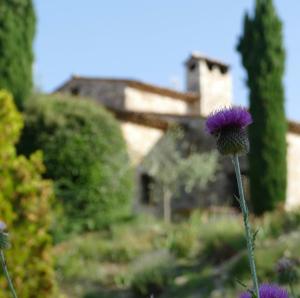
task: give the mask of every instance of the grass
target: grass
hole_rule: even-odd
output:
[[[57,274],[60,285],[66,297],[83,298],[119,298],[150,297],[150,293],[155,293],[155,298],[191,298],[198,297],[209,298],[226,297],[230,298],[237,297],[237,293],[244,289],[237,283],[237,279],[246,284],[251,285],[241,218],[233,214],[222,215],[197,213],[188,221],[167,226],[151,217],[141,217],[125,223],[113,226],[108,230],[78,236],[56,245],[55,249]],[[277,278],[274,270],[277,261],[283,256],[298,258],[298,252],[300,245],[300,215],[275,213],[266,215],[265,219],[255,220],[255,226],[261,226],[256,243],[256,256],[258,267],[258,274],[261,280],[277,282]]]

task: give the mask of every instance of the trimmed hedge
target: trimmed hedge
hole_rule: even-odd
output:
[[[251,146],[249,158],[250,192],[253,209],[256,214],[260,215],[267,211],[272,211],[278,206],[283,205],[286,199],[287,179],[287,143],[286,139],[287,129],[287,123],[285,113],[285,100],[283,79],[285,64],[285,51],[283,43],[282,23],[278,16],[272,0],[265,1],[256,1],[256,5],[254,11],[253,16],[245,15],[243,33],[239,40],[238,49],[241,55],[243,65],[247,74],[247,85],[249,89],[249,97],[250,109],[253,119],[253,123],[249,128],[249,137]]]
[[[28,103],[25,109],[25,126],[19,147],[19,151],[27,155],[39,148],[44,152],[47,170],[46,177],[54,180],[57,198],[61,201],[62,213],[59,217],[58,228],[68,233],[101,228],[130,214],[133,192],[133,178],[125,143],[118,124],[111,114],[99,105],[90,101],[61,95],[52,95],[50,96],[39,96]]]
[[[15,102],[19,108],[23,108],[24,104],[31,94],[33,85],[33,66],[34,60],[33,45],[36,28],[36,18],[33,0],[1,0],[0,27],[0,88],[9,90],[13,95]]]
[[[0,129],[1,133],[0,144],[0,211],[1,219],[7,224],[11,239],[12,247],[6,252],[8,267],[18,294],[21,298],[38,297],[42,297],[47,298],[58,297],[56,290],[52,256],[52,243],[49,229],[52,216],[50,205],[53,197],[52,184],[41,177],[44,170],[44,166],[42,162],[42,157],[40,152],[34,154],[28,159],[23,156],[16,156],[15,143],[17,142],[23,123],[20,113],[17,111],[12,98],[10,94],[4,91],[0,91]],[[2,275],[0,279],[0,298],[6,298],[10,296],[4,276]]]

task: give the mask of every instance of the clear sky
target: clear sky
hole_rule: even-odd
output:
[[[221,0],[87,0],[35,0],[38,19],[38,30],[35,42],[35,53],[36,57],[35,70],[36,85],[46,92],[51,91],[73,74],[92,76],[132,78],[159,85],[184,90],[184,73],[183,62],[191,52],[197,50],[207,55],[229,63],[232,67],[234,94],[234,103],[247,105],[247,89],[244,84],[245,74],[240,62],[240,57],[235,49],[238,38],[242,30],[242,21],[245,10],[252,8],[254,0],[227,1]],[[286,110],[289,118],[300,121],[300,81],[299,77],[300,61],[300,1],[275,0],[276,7],[284,23],[284,39],[287,52],[286,74],[284,79],[286,96]]]

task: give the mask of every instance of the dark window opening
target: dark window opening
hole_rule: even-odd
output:
[[[206,61],[207,66],[209,70],[212,70],[213,68],[213,63],[212,63],[208,61]]]
[[[192,63],[189,65],[189,69],[190,71],[194,71],[196,68],[196,63]]]
[[[77,86],[73,87],[71,89],[71,94],[74,96],[78,96],[80,93],[80,88]]]
[[[220,66],[220,70],[222,74],[226,74],[228,70],[228,67],[224,66]]]
[[[144,174],[141,175],[141,200],[143,204],[149,205],[151,202],[151,190],[152,184],[154,181],[154,179],[149,175],[144,173]]]

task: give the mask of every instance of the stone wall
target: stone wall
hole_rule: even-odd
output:
[[[286,206],[287,209],[290,210],[297,206],[299,209],[300,205],[300,167],[299,163],[300,153],[300,135],[293,133],[289,132],[287,135],[287,139],[288,149],[287,153],[288,173],[287,177],[288,179],[287,195]]]
[[[91,98],[103,104],[104,106],[117,109],[124,109],[124,95],[125,83],[120,82],[102,81],[100,80],[75,78],[59,90],[61,92],[66,92],[73,95],[78,96]]]
[[[188,107],[188,103],[180,99],[177,99],[162,95],[143,91],[129,87],[126,87],[125,92],[125,108],[126,110],[142,112],[155,113],[185,115],[189,109]]]
[[[155,145],[165,132],[162,130],[145,126],[140,125],[128,122],[121,122],[121,127],[127,146],[129,154],[131,160],[134,165],[138,165],[142,160],[149,152]]]

